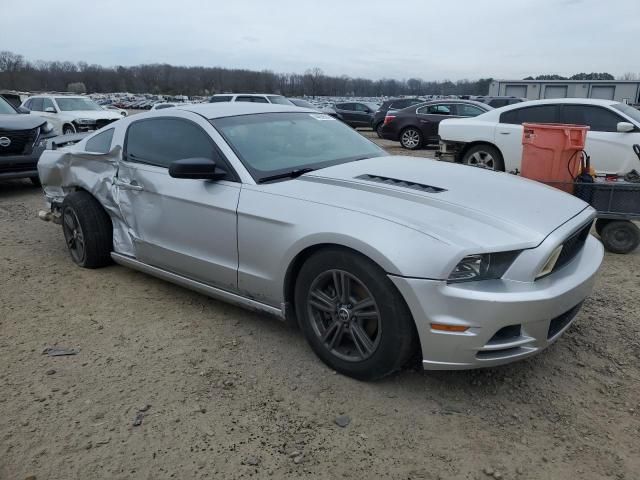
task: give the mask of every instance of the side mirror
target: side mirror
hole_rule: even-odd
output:
[[[55,108],[51,107],[46,107],[44,111],[47,113],[56,113],[56,112]]]
[[[19,114],[30,114],[31,111],[27,108],[22,106],[19,106],[17,109]]]
[[[621,122],[617,123],[617,132],[622,133],[626,133],[631,132],[635,130],[635,126],[631,123],[627,122]]]
[[[218,180],[222,179],[226,176],[227,172],[223,169],[217,166],[213,160],[205,158],[188,158],[174,161],[169,166],[169,175],[174,178],[213,180]]]

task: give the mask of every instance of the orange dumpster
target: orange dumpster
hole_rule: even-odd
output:
[[[522,139],[523,149],[521,167],[521,176],[527,178],[543,182],[561,189],[569,193],[573,192],[573,180],[581,172],[581,152],[584,148],[589,127],[585,126],[564,124],[545,124],[523,123],[524,130]]]

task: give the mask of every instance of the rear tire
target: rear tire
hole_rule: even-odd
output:
[[[66,195],[62,205],[62,224],[65,240],[72,259],[78,265],[85,268],[96,268],[112,264],[111,255],[113,243],[113,230],[111,220],[107,213],[97,200],[85,191],[77,191]]]
[[[345,249],[336,247],[320,251],[312,255],[302,267],[296,280],[295,299],[296,315],[301,329],[311,347],[321,360],[331,368],[345,375],[361,380],[371,380],[381,378],[398,370],[405,365],[417,348],[417,334],[411,314],[403,298],[383,270],[365,257]]]
[[[609,223],[611,222],[611,219],[597,219],[595,223],[595,229],[598,235],[601,236],[603,228]]]
[[[412,127],[406,127],[400,134],[400,143],[403,148],[410,150],[416,150],[421,148],[423,144],[424,139],[422,134],[418,128]]]
[[[466,151],[462,158],[462,163],[467,165],[474,166],[497,171],[503,171],[505,170],[503,158],[499,150],[491,145],[485,144],[481,144],[473,147]]]
[[[630,221],[622,220],[612,220],[603,227],[600,236],[604,246],[609,252],[620,254],[626,254],[635,250],[640,244],[640,228]]]
[[[380,122],[375,126],[374,130],[379,138],[383,139],[382,132],[382,128],[384,124],[383,122]]]

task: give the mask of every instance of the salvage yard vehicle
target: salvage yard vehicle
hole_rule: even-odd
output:
[[[235,304],[268,313],[299,325],[314,352],[334,370],[359,379],[375,379],[398,370],[420,350],[425,369],[465,369],[503,364],[534,355],[556,341],[571,323],[590,292],[603,257],[603,246],[589,234],[595,211],[584,202],[561,191],[510,175],[410,157],[392,156],[336,119],[312,110],[289,106],[247,103],[182,105],[128,117],[91,135],[72,147],[45,151],[38,166],[49,209],[39,217],[60,223],[72,261],[82,267],[95,268],[115,262]]]
[[[415,150],[430,144],[439,144],[438,129],[440,122],[446,119],[480,116],[493,108],[486,104],[469,100],[439,100],[419,104],[394,112],[388,112],[379,131],[381,138],[400,142],[403,147],[410,150]]]
[[[231,102],[263,103],[279,104],[284,105],[294,105],[291,101],[282,95],[264,94],[216,94],[211,97],[209,101],[210,103]]]
[[[22,114],[4,99],[0,96],[0,179],[30,178],[34,184],[39,185],[39,181],[37,169],[37,163],[41,153],[45,150],[47,139],[55,135],[53,131],[53,126],[43,118]]]
[[[52,124],[56,133],[61,134],[71,134],[95,130],[123,117],[119,112],[106,110],[91,99],[84,96],[58,95],[39,95],[30,97],[24,102],[22,106],[29,109],[32,115],[36,115],[43,118]]]
[[[386,116],[389,111],[401,110],[411,106],[421,104],[425,102],[425,99],[415,98],[394,98],[396,99],[385,100],[375,112],[372,120],[371,127],[377,134],[379,138],[383,138],[381,132],[382,127]]]
[[[380,105],[370,102],[344,102],[340,103],[336,103],[333,108],[335,111],[335,117],[353,128],[362,127],[371,127],[375,112],[379,109]]]
[[[587,137],[585,150],[591,157],[591,165],[600,173],[625,174],[634,169],[640,171],[640,161],[633,151],[633,144],[640,144],[640,111],[628,105],[614,101],[572,98],[531,101],[503,107],[474,118],[452,121],[442,121],[438,129],[441,140],[439,158],[502,171],[515,171],[521,169],[523,123],[551,123],[585,125],[590,127]]]

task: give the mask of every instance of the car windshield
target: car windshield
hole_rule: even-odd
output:
[[[274,95],[275,96],[270,96],[268,97],[271,103],[273,104],[290,105],[294,105],[293,103],[286,98],[282,96]]]
[[[13,108],[4,98],[0,97],[0,114],[15,114],[17,113]]]
[[[212,119],[211,123],[223,136],[256,180],[302,169],[316,169],[362,159],[384,156],[386,152],[343,123],[325,114],[317,113],[267,113]]]
[[[77,97],[57,97],[56,102],[61,111],[98,111],[102,109],[98,104],[87,98]]]
[[[626,104],[617,103],[610,106],[615,109],[623,113],[634,120],[636,122],[640,123],[640,110],[639,110]]]

